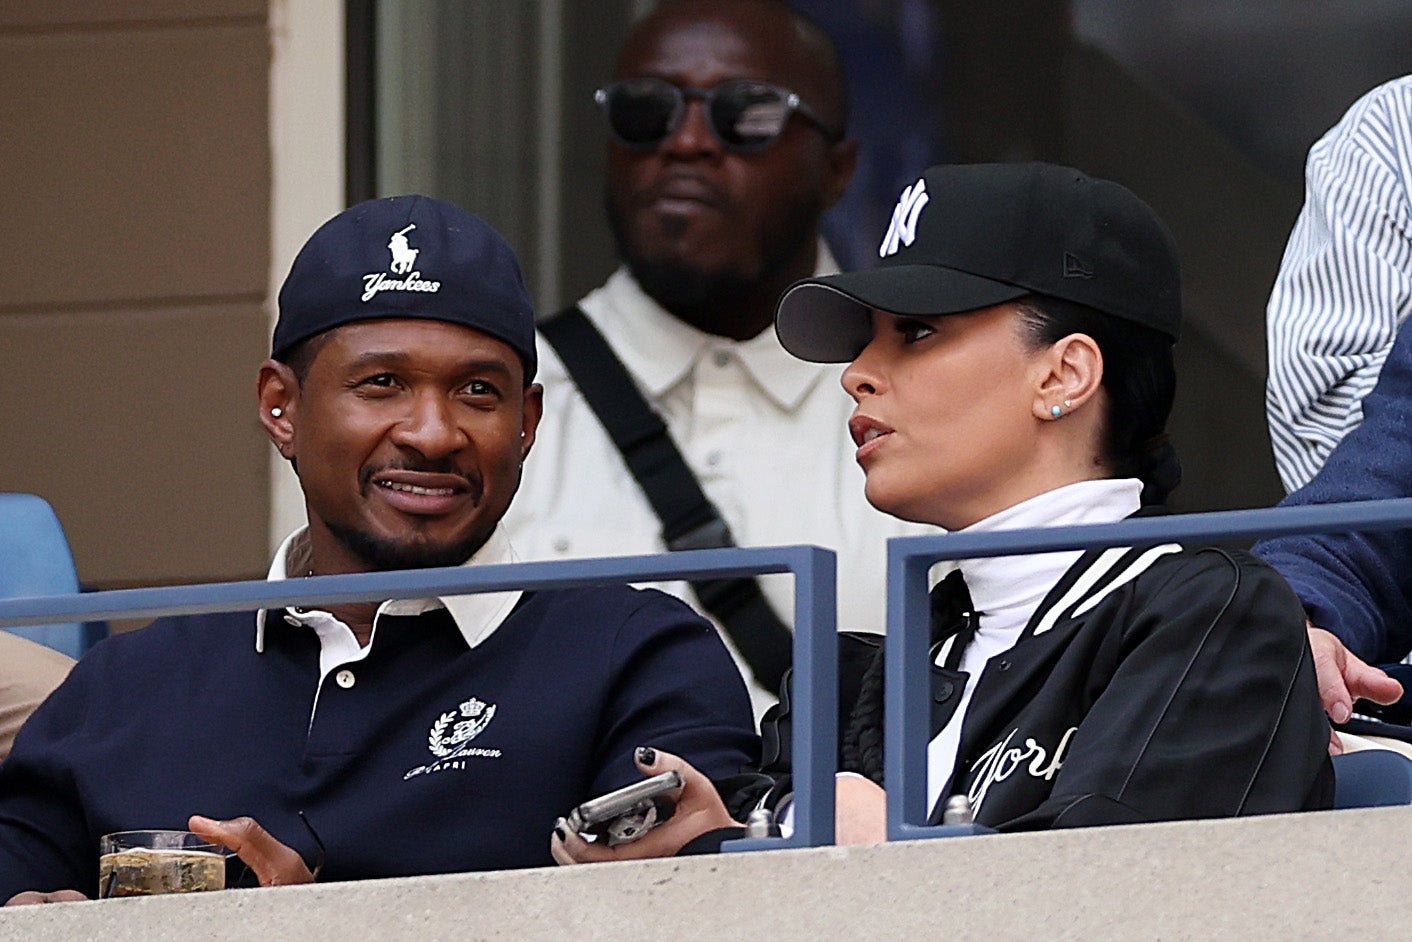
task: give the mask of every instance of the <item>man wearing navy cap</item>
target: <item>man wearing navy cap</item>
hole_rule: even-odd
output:
[[[523,867],[550,864],[545,837],[556,818],[584,800],[635,780],[634,747],[659,746],[685,754],[711,775],[729,775],[753,758],[755,743],[746,690],[710,624],[668,595],[616,587],[522,592],[170,618],[98,645],[30,721],[0,773],[0,899],[37,903],[97,893],[97,846],[101,834],[130,829],[189,828],[233,848],[263,884]],[[329,221],[304,245],[281,291],[272,355],[258,371],[259,418],[275,446],[300,476],[309,522],[277,551],[270,579],[516,560],[499,523],[513,497],[541,415],[532,308],[510,247],[479,218],[440,201],[414,196],[364,202]]]

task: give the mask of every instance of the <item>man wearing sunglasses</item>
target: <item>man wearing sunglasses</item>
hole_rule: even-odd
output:
[[[594,96],[604,116],[608,141],[606,207],[622,266],[579,304],[589,330],[604,340],[651,411],[661,418],[676,449],[718,516],[696,527],[673,524],[693,515],[674,492],[652,495],[633,466],[632,448],[645,453],[663,444],[615,446],[584,388],[604,371],[596,365],[576,369],[569,355],[583,346],[581,334],[557,340],[551,323],[540,340],[547,408],[535,467],[526,469],[521,499],[507,517],[517,547],[531,559],[631,554],[726,545],[817,544],[839,551],[841,628],[878,628],[883,613],[884,538],[913,530],[868,507],[845,429],[851,403],[839,390],[837,369],[795,361],[780,347],[771,328],[772,309],[786,286],[838,268],[819,234],[820,216],[842,196],[854,171],[857,144],[846,137],[847,98],[836,48],[819,27],[780,0],[668,0],[634,27],[620,52],[614,75]],[[792,586],[787,577],[765,577],[760,608],[779,617],[767,651],[747,651],[755,624],[733,625],[735,601],[670,586],[714,615],[743,661],[759,714],[776,690],[780,650],[787,661]],[[622,419],[621,410],[610,404],[606,420]]]

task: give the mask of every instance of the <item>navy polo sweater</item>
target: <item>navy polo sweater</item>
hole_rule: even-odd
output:
[[[287,624],[276,612],[267,622],[264,654],[255,652],[253,612],[172,618],[98,644],[25,725],[0,773],[0,902],[25,889],[95,891],[99,836],[114,830],[185,827],[189,815],[253,817],[312,864],[316,846],[297,816],[302,810],[328,849],[322,879],[335,880],[550,865],[548,846],[554,819],[586,799],[641,778],[630,757],[635,746],[650,745],[682,755],[712,778],[734,773],[756,757],[757,743],[745,687],[715,630],[680,601],[656,591],[608,587],[529,593],[489,638],[470,649],[444,608],[413,617],[381,616],[369,656],[327,676],[319,690],[319,641],[311,628]]]

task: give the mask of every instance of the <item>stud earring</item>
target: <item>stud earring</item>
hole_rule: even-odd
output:
[[[282,417],[283,413],[283,409],[279,407],[273,407],[270,411],[271,416],[277,419]]]
[[[1062,414],[1063,410],[1060,406],[1056,405],[1050,408],[1050,413],[1053,418],[1059,418]]]
[[[1072,406],[1072,400],[1066,399],[1063,403],[1063,407],[1066,409],[1070,409]]]

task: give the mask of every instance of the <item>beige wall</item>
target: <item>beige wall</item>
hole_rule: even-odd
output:
[[[292,261],[305,241],[324,221],[345,208],[345,97],[344,0],[272,0],[270,8],[273,55],[270,86],[272,165],[271,221],[272,256],[269,274],[269,297],[275,298]],[[289,466],[272,447],[268,449],[269,475],[268,551],[272,551],[292,530],[306,522],[302,493]],[[271,319],[276,315],[273,301],[268,306]]]
[[[47,0],[41,3],[0,1],[0,182],[0,358],[0,439],[8,445],[0,469],[0,489],[39,493],[53,503],[66,527],[83,581],[102,585],[259,576],[265,567],[269,505],[268,451],[253,414],[253,376],[269,336],[264,304],[270,276],[270,41],[267,0]]]

